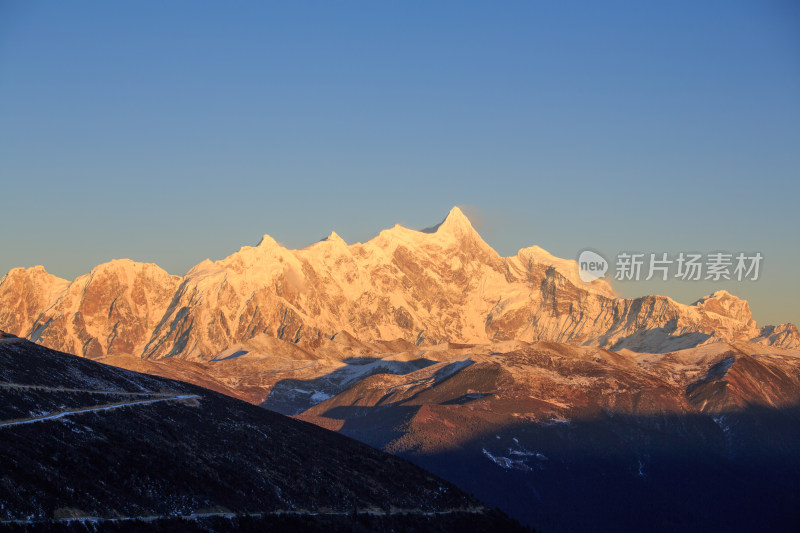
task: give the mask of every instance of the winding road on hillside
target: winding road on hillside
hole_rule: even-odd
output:
[[[91,412],[107,411],[120,408],[150,404],[167,401],[182,401],[201,398],[199,395],[189,394],[162,393],[135,392],[104,390],[58,388],[12,383],[0,383],[0,388],[30,389],[69,393],[74,392],[97,394],[110,394],[135,397],[146,396],[150,398],[121,402],[111,403],[85,408],[70,409],[35,417],[10,420],[0,422],[0,428],[58,419],[66,416]]]
[[[98,517],[90,516],[82,517],[78,516],[54,519],[17,519],[0,521],[0,525],[9,525],[13,524],[22,525],[40,523],[73,523],[77,522],[86,523],[109,523],[134,521],[151,522],[160,520],[180,518],[186,520],[198,520],[208,518],[227,518],[231,519],[244,516],[252,518],[264,518],[272,516],[345,516],[360,515],[383,516],[406,515],[436,516],[460,513],[473,514],[478,514],[485,511],[485,507],[473,507],[471,508],[455,508],[436,511],[426,511],[418,508],[414,508],[385,510],[369,508],[360,508],[349,511],[316,511],[300,509],[290,510],[285,509],[272,511],[248,513],[216,512],[166,515],[150,515],[118,517]]]

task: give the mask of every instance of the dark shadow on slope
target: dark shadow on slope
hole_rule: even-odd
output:
[[[414,433],[415,446],[399,455],[452,482],[492,507],[496,506],[518,520],[545,531],[734,531],[798,531],[800,518],[800,407],[780,409],[752,406],[747,409],[714,414],[668,414],[640,416],[604,411],[594,417],[533,423],[515,421],[500,429],[491,428],[465,442],[442,449],[441,433],[434,429],[428,434]],[[409,431],[409,422],[422,406],[396,404],[373,407],[339,406],[323,416],[345,420],[340,432],[383,450]],[[424,453],[427,438],[433,449],[445,450],[430,454]],[[451,400],[438,405],[458,403]]]
[[[383,449],[388,443],[403,436],[407,426],[419,410],[421,406],[392,406],[361,407],[357,406],[338,406],[325,413],[326,418],[345,420],[339,433],[346,435],[379,449]]]
[[[670,324],[662,328],[655,328],[638,330],[634,333],[618,340],[608,349],[615,351],[622,349],[629,349],[635,352],[658,353],[666,353],[695,347],[707,341],[712,335],[700,332],[691,332],[683,334],[675,334],[676,328]],[[602,346],[608,343],[607,336],[601,336],[598,343]]]
[[[328,374],[311,380],[291,379],[286,379],[279,381],[274,385],[265,401],[260,404],[261,407],[287,415],[296,415],[323,401],[340,393],[359,381],[376,374],[387,374],[402,375],[411,373],[438,363],[435,361],[423,358],[407,361],[396,361],[370,357],[354,357],[343,360],[346,365]]]
[[[454,399],[442,402],[440,405],[461,405],[492,395],[491,393],[469,393]]]
[[[459,374],[460,371],[470,366],[475,363],[470,359],[458,360],[448,364],[437,370],[428,378],[424,378],[407,384],[410,386],[420,385],[437,386]],[[386,392],[382,398],[376,402],[375,406],[389,406],[398,402],[391,402],[392,392]],[[421,394],[425,393],[427,388],[423,386],[415,393],[401,401],[408,403],[414,400]]]
[[[691,395],[692,392],[701,386],[723,378],[735,361],[735,356],[727,355],[717,363],[710,367],[704,376],[689,384],[686,389],[687,395]]]
[[[247,350],[239,350],[232,354],[221,358],[218,357],[210,360],[210,362],[217,362],[224,361],[232,359],[235,359],[245,355],[249,353]]]
[[[547,531],[784,531],[797,531],[800,518],[800,409],[778,410],[756,408],[714,417],[701,415],[643,417],[611,416],[560,424],[523,424],[479,437],[455,449],[432,455],[409,453],[400,455],[460,486],[491,506],[497,506],[517,519]]]

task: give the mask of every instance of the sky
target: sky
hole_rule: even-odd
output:
[[[114,257],[154,263],[177,275],[206,258],[220,259],[268,233],[289,248],[303,247],[335,231],[349,242],[364,241],[396,223],[417,229],[437,224],[454,205],[462,206],[486,241],[506,257],[531,244],[572,260],[587,247],[613,261],[617,253],[759,252],[764,256],[758,281],[634,281],[613,283],[621,295],[665,294],[685,304],[721,288],[749,300],[758,324],[800,322],[800,241],[800,4],[791,1],[615,2],[352,2],[60,2],[0,0],[0,272],[39,264],[69,280]]]

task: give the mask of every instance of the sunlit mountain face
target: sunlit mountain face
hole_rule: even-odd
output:
[[[221,261],[204,261],[179,278],[153,265],[118,259],[70,282],[50,275],[41,267],[11,270],[0,282],[0,329],[29,340],[6,342],[8,369],[35,360],[36,384],[64,372],[46,347],[82,356],[68,359],[90,381],[95,373],[129,370],[162,378],[141,376],[145,412],[160,410],[158,423],[179,427],[147,449],[182,446],[199,425],[209,424],[215,434],[191,438],[192,442],[226,439],[226,417],[251,416],[293,428],[282,443],[295,451],[314,441],[350,454],[372,452],[386,461],[399,456],[473,495],[455,515],[475,506],[489,528],[503,525],[482,506],[497,507],[523,523],[548,531],[790,530],[800,522],[800,339],[795,325],[758,326],[746,301],[720,290],[685,306],[663,296],[620,299],[605,280],[581,281],[576,262],[555,257],[535,245],[504,258],[488,246],[457,207],[441,223],[420,232],[395,225],[367,242],[348,245],[336,234],[303,249],[288,250],[266,234],[256,247],[245,247]],[[8,389],[29,413],[8,413],[10,421],[83,406],[14,387]],[[252,465],[266,450],[256,440],[236,450],[232,458],[268,475],[274,465]],[[8,427],[35,433],[51,425],[64,432],[75,416],[96,418],[95,414],[72,415]],[[358,505],[400,507],[401,489],[389,487],[383,499]],[[114,401],[104,404],[94,397],[86,406],[124,404],[131,390],[107,386]],[[239,399],[234,415],[216,412],[228,396]],[[314,505],[340,509],[344,504],[333,496]],[[312,464],[286,457],[298,472]],[[406,507],[421,506],[420,498],[408,496]],[[109,411],[116,415],[134,407],[124,405]],[[236,442],[250,442],[252,435],[240,434]],[[314,475],[308,474],[308,490],[314,491]],[[369,445],[359,448],[345,435]],[[200,502],[185,508],[196,514]],[[435,516],[450,503],[432,509]]]
[[[601,279],[588,283],[581,281],[575,261],[560,259],[535,246],[520,250],[517,255],[503,258],[484,242],[458,207],[454,207],[442,223],[422,232],[395,226],[367,242],[348,245],[333,232],[328,238],[299,250],[288,250],[266,234],[255,248],[247,246],[219,262],[203,261],[182,277],[170,275],[156,265],[118,259],[98,266],[71,282],[50,275],[41,267],[11,270],[0,282],[0,328],[49,347],[92,358],[125,353],[147,359],[171,357],[209,362],[236,344],[281,340],[307,351],[317,351],[341,332],[364,342],[401,340],[422,347],[448,342],[485,344],[500,341],[546,341],[659,353],[720,341],[748,341],[785,348],[800,348],[800,335],[792,324],[757,328],[747,302],[721,290],[686,306],[661,295],[629,299],[617,298],[608,283]],[[287,352],[296,355],[301,351],[287,347]]]

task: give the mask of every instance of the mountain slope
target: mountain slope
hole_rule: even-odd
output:
[[[451,347],[424,354],[435,363],[414,372],[370,375],[340,390],[308,408],[278,382],[264,405],[340,432],[410,460],[498,506],[516,518],[547,531],[612,531],[645,529],[649,531],[750,530],[793,531],[800,518],[800,353],[748,343],[718,343],[665,354],[641,354],[541,342],[529,344]],[[291,388],[312,391],[327,384],[325,379],[287,380]]]
[[[237,347],[237,351],[213,362],[199,363],[174,359],[113,358],[114,363],[191,380],[187,365],[203,367],[203,377],[229,388],[248,401],[345,434],[419,464],[522,520],[547,531],[640,529],[643,522],[653,531],[712,529],[792,531],[789,526],[800,521],[800,459],[800,352],[746,342],[718,342],[663,354],[617,351],[547,342],[504,341],[499,343],[416,346],[409,343],[368,343],[338,334],[304,359],[281,358],[282,344],[270,345],[277,353],[270,353],[258,342]]]
[[[0,327],[53,348],[90,357],[125,353],[147,358],[175,357],[209,361],[228,348],[263,334],[310,348],[342,331],[362,341],[404,341],[424,346],[445,342],[480,343],[504,340],[542,340],[648,352],[664,352],[720,340],[748,340],[789,348],[800,346],[800,335],[792,324],[757,329],[747,303],[721,290],[687,307],[663,296],[618,299],[605,281],[585,283],[578,278],[576,262],[556,258],[536,246],[521,250],[516,256],[503,258],[484,242],[460,210],[455,207],[441,224],[420,232],[397,226],[383,231],[371,241],[348,246],[336,233],[302,250],[288,250],[266,234],[257,247],[245,247],[221,261],[203,261],[182,277],[171,276],[156,266],[124,260],[108,262],[70,283],[47,274],[41,267],[11,270],[0,282]]]
[[[378,524],[387,530],[401,526],[407,520],[424,530],[440,530],[467,518],[477,531],[515,529],[514,523],[490,511],[455,487],[402,460],[330,432],[188,384],[131,372],[56,352],[26,341],[0,340],[0,456],[0,519],[5,525],[80,517],[96,521],[189,515],[221,515],[252,514],[267,525],[279,519],[279,513],[301,516],[310,530],[327,530],[329,526],[347,524],[353,515],[369,512],[379,517]],[[398,510],[407,510],[409,517],[401,517]]]

